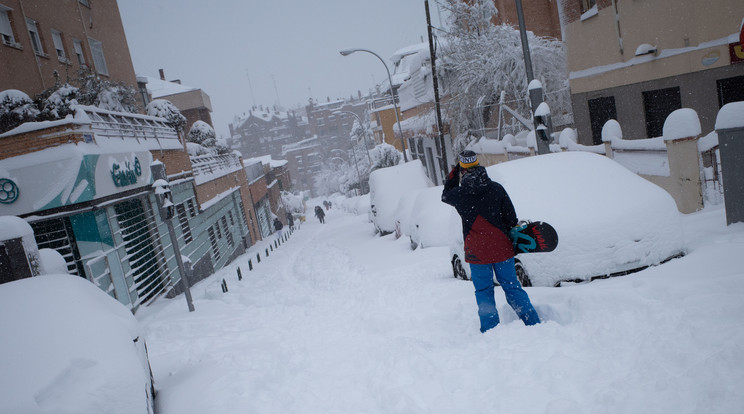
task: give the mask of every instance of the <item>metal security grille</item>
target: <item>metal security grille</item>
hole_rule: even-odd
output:
[[[208,229],[208,235],[210,240],[215,262],[219,261],[221,256],[220,257],[219,249],[213,228],[210,226]]]
[[[68,273],[84,277],[86,276],[77,246],[70,222],[69,217],[64,217],[30,223],[34,232],[35,238],[39,249],[47,248],[56,250],[65,260],[67,265]]]
[[[222,216],[221,221],[224,228],[224,232],[230,248],[234,248],[234,242],[233,237],[227,222],[226,216]]]
[[[189,222],[188,223],[188,218],[186,214],[186,209],[183,204],[179,204],[175,206],[177,211],[179,221],[183,236],[183,240],[184,244],[188,244],[193,240]]]
[[[127,255],[124,260],[128,262],[131,270],[126,274],[127,278],[131,277],[134,282],[137,293],[141,303],[146,303],[151,300],[166,289],[170,281],[162,250],[153,236],[156,232],[155,222],[151,212],[146,210],[146,206],[141,199],[132,199],[116,204],[114,208]]]

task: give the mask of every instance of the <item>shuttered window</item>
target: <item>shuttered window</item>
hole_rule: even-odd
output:
[[[103,51],[103,47],[101,42],[91,38],[88,38],[89,43],[91,51],[91,54],[95,68],[97,73],[108,76],[109,72],[107,66]]]
[[[26,19],[29,35],[31,39],[32,47],[34,51],[37,55],[43,56],[45,55],[42,47],[41,40],[38,29],[37,22],[31,19]]]
[[[15,46],[15,40],[10,22],[10,10],[2,7],[4,6],[0,6],[0,35],[2,39],[3,44],[11,46]]]
[[[66,62],[67,57],[63,45],[62,36],[60,32],[52,29],[52,37],[56,53],[58,60],[63,61],[61,62]]]

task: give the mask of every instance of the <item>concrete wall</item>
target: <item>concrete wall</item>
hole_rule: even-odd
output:
[[[588,100],[600,97],[614,96],[617,113],[617,121],[622,124],[624,137],[628,139],[635,139],[654,138],[646,136],[646,129],[643,99],[642,92],[652,90],[675,87],[680,87],[681,104],[683,108],[692,108],[698,113],[703,131],[710,131],[714,129],[715,120],[719,107],[716,80],[739,76],[744,76],[744,64],[738,64],[660,79],[587,92],[572,94],[572,103],[575,123],[580,143],[586,145],[592,145],[592,136],[588,104]]]

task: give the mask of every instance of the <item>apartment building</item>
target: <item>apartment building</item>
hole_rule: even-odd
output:
[[[229,126],[233,149],[239,150],[245,158],[259,157],[269,155],[276,158],[282,158],[282,147],[309,138],[309,126],[306,118],[292,111],[286,111],[277,107],[254,106],[246,116],[238,117]]]
[[[740,40],[744,10],[744,2],[737,0],[718,0],[706,2],[694,0],[625,1],[620,0],[561,0],[560,5],[567,50],[573,111],[579,140],[583,144],[597,144],[601,142],[601,128],[608,119],[620,121],[625,139],[661,137],[664,120],[671,112],[682,107],[694,109],[698,114],[703,132],[713,130],[717,111],[726,103],[744,100],[744,54]]]
[[[68,273],[86,278],[133,311],[162,295],[174,295],[180,292],[180,280],[188,277],[191,284],[223,267],[262,236],[254,222],[256,215],[246,174],[238,154],[189,156],[184,138],[162,118],[126,112],[116,112],[92,106],[76,105],[71,116],[57,120],[25,123],[0,135],[0,216],[17,216],[31,224],[38,247],[56,250],[65,260]],[[53,85],[55,71],[62,82],[76,78],[79,69],[90,69],[101,78],[143,88],[146,82],[137,82],[116,1],[112,0],[0,0],[0,91],[16,89],[32,97]],[[153,188],[154,170],[163,169],[170,185],[173,210],[164,217]],[[175,258],[178,251],[191,259],[193,273],[182,273]],[[165,220],[174,223],[177,244],[170,237]],[[11,260],[8,251],[0,246],[1,261]],[[196,88],[198,99],[207,96]]]
[[[116,0],[0,0],[0,36],[2,40],[0,47],[0,90],[17,89],[32,97],[55,84],[55,71],[63,82],[75,79],[80,69],[90,69],[99,76],[111,81],[121,81],[136,88],[137,82]]]
[[[208,124],[214,128],[211,115],[212,109],[211,99],[207,93],[199,88],[182,84],[180,80],[166,80],[164,71],[161,69],[159,73],[160,78],[138,75],[137,80],[139,85],[146,84],[147,99],[163,99],[169,101],[178,108],[182,115],[186,118],[185,133],[187,133],[195,122],[202,121]]]

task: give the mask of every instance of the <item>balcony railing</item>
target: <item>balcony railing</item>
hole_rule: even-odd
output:
[[[131,113],[107,111],[93,106],[78,106],[77,109],[84,112],[90,120],[90,127],[93,131],[97,140],[101,138],[118,139],[124,140],[133,139],[150,149],[181,149],[183,145],[175,129],[165,124],[165,119],[157,117]],[[76,119],[80,117],[78,112]]]
[[[243,168],[239,156],[233,153],[219,155],[208,155],[194,156],[190,157],[193,173],[197,184],[201,184],[234,172]]]

